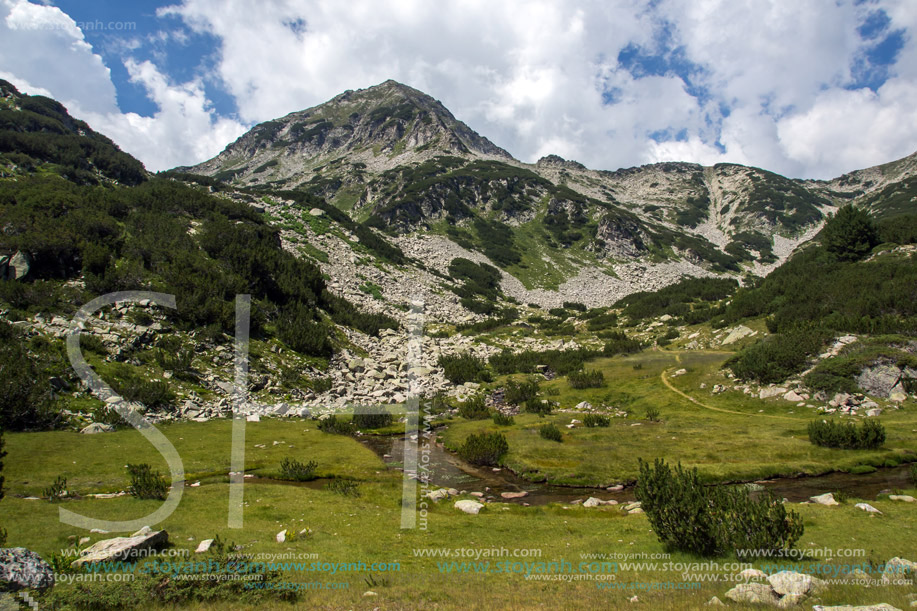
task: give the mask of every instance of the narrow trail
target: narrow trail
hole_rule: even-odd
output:
[[[798,418],[786,416],[771,415],[759,413],[752,413],[730,410],[707,405],[675,387],[669,380],[665,374],[675,367],[670,367],[660,372],[660,378],[663,383],[668,389],[700,407],[712,411],[743,416],[753,416],[763,418],[786,420],[799,422]],[[680,365],[681,359],[679,354],[676,354],[676,360]]]

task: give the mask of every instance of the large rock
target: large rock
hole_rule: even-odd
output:
[[[815,578],[810,575],[789,571],[782,571],[768,576],[768,581],[775,592],[780,595],[795,595],[804,596],[809,594],[814,590],[825,583],[821,580]]]
[[[425,495],[425,497],[435,502],[448,497],[449,493],[447,489],[439,489],[430,492]]]
[[[810,501],[819,504],[830,506],[839,505],[839,504],[834,498],[833,493],[826,493],[824,494],[810,497]]]
[[[102,423],[92,423],[82,429],[81,429],[80,433],[85,434],[95,434],[102,433],[111,432],[115,430],[113,426]]]
[[[787,388],[777,387],[769,387],[760,390],[759,395],[759,399],[765,399],[774,397],[782,395],[787,392]]]
[[[765,604],[773,606],[777,606],[779,599],[777,595],[769,585],[760,583],[747,583],[738,585],[725,593],[726,597],[738,603]]]
[[[0,582],[7,582],[15,589],[45,589],[54,585],[54,574],[49,564],[42,559],[37,553],[22,547],[0,549]]]
[[[135,558],[143,554],[147,550],[158,550],[168,543],[168,535],[165,530],[153,531],[147,526],[128,537],[120,537],[99,541],[81,552],[81,557],[73,562],[73,566],[77,568],[87,564],[121,560]]]
[[[898,557],[894,557],[886,562],[882,575],[882,581],[885,582],[895,581],[908,578],[908,574],[917,574],[917,563]]]
[[[723,339],[722,344],[725,345],[731,344],[741,339],[755,334],[756,332],[749,328],[743,325],[739,325],[731,330],[725,339]]]
[[[898,367],[891,364],[877,364],[875,366],[863,369],[857,378],[857,384],[868,394],[887,398],[895,387],[898,386],[902,377],[902,372]]]
[[[454,506],[458,509],[466,513],[471,514],[477,514],[484,508],[483,504],[476,501],[470,500],[461,500],[456,502]]]
[[[19,251],[12,256],[7,263],[6,278],[12,280],[22,280],[27,276],[30,270],[32,262],[31,256],[26,252]]]

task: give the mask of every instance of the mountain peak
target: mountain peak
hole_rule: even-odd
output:
[[[351,164],[367,166],[377,171],[442,155],[490,159],[513,160],[508,153],[455,118],[442,103],[421,91],[390,79],[377,85],[363,89],[347,91],[322,104],[257,125],[213,159],[193,167],[190,171],[247,185],[264,184],[291,187],[313,180],[325,167],[346,155]]]

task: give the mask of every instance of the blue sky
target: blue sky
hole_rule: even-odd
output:
[[[366,87],[393,78],[433,95],[473,128],[527,163],[553,152],[600,170],[667,160],[746,163],[797,177],[825,178],[905,156],[917,150],[917,45],[917,3],[910,0],[810,0],[801,4],[779,0],[581,0],[425,1],[339,0],[185,0],[178,2],[91,0],[0,0],[0,75],[27,92],[52,95],[154,170],[199,162],[214,155],[256,123],[320,103],[345,90]]]

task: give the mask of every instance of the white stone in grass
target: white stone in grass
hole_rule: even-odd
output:
[[[739,584],[725,593],[725,597],[738,603],[761,604],[776,606],[779,601],[778,596],[770,586],[762,583],[747,583],[745,584]]]
[[[867,503],[857,503],[854,508],[860,509],[869,513],[876,513],[881,514],[882,512],[874,507]]]
[[[810,497],[810,501],[819,504],[829,506],[840,505],[834,498],[833,493],[826,493],[824,494]]]
[[[207,539],[201,541],[195,550],[195,553],[204,553],[208,551],[213,543],[215,539]]]
[[[758,569],[750,568],[740,571],[739,576],[747,581],[753,579],[766,579],[767,577],[766,573]]]
[[[456,502],[454,506],[458,509],[466,513],[471,514],[477,514],[484,508],[483,504],[476,501],[470,500],[461,500]]]
[[[803,596],[807,595],[825,583],[822,580],[815,578],[810,575],[789,571],[781,571],[767,577],[768,581],[775,592],[780,595],[799,595]]]
[[[286,540],[287,530],[285,529],[277,533],[277,534],[275,538],[277,543],[284,543]]]

